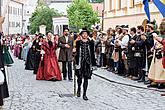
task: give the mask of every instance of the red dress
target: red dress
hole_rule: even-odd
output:
[[[42,46],[41,47],[45,52],[44,56],[43,61],[41,61],[39,66],[36,78],[38,80],[50,80],[55,79],[59,81],[63,79],[62,78],[60,68],[58,64],[57,56],[56,55],[55,50],[57,46],[58,45],[54,42],[52,47],[49,46],[48,42],[43,42]]]

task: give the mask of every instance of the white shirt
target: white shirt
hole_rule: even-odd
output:
[[[129,36],[127,35],[125,35],[122,39],[121,43],[121,47],[122,49],[127,47],[128,45],[129,40]]]
[[[106,44],[102,43],[102,49],[101,53],[105,53],[105,45]]]
[[[65,36],[66,42],[67,44],[68,42],[68,36]]]

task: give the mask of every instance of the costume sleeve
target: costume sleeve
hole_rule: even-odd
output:
[[[58,42],[58,46],[61,48],[66,48],[64,43],[63,43],[61,38],[63,37],[60,37]]]

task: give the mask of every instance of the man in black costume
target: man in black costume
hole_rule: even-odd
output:
[[[78,84],[77,97],[80,97],[81,95],[81,90],[82,78],[84,78],[83,89],[83,98],[84,100],[88,100],[87,95],[86,97],[86,93],[88,85],[88,79],[91,79],[92,71],[92,63],[91,59],[94,59],[94,45],[90,39],[89,41],[89,31],[86,30],[88,29],[83,29],[80,34],[82,38],[82,39],[76,42],[76,54],[75,58],[76,62],[76,74],[78,79],[77,80]]]

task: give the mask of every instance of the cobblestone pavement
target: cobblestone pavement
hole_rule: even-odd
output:
[[[15,63],[13,66],[8,68],[9,84],[10,96],[9,98],[5,100],[5,104],[3,108],[3,110],[164,110],[165,108],[165,97],[160,97],[161,92],[151,91],[153,90],[140,89],[132,87],[111,83],[105,80],[95,76],[92,77],[92,80],[89,81],[89,88],[87,94],[89,100],[85,101],[81,98],[74,97],[70,94],[73,94],[73,82],[65,81],[54,82],[50,81],[39,81],[35,80],[36,76],[31,72],[33,71],[28,71],[24,70],[24,62],[19,60],[15,59]],[[100,74],[102,70],[97,70],[95,73],[99,72]],[[113,74],[112,77],[116,78]]]

